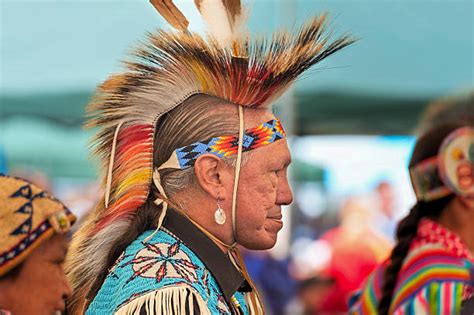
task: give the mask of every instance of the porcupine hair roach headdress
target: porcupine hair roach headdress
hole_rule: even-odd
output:
[[[187,31],[188,22],[170,1],[151,0],[152,4],[169,23],[180,31],[166,32],[161,30],[148,35],[148,41],[135,52],[133,61],[127,62],[127,71],[111,78],[99,88],[95,99],[89,107],[89,113],[93,116],[87,124],[99,130],[94,140],[96,154],[102,161],[103,169],[108,171],[104,181],[105,191],[104,204],[98,205],[89,219],[77,234],[72,244],[68,266],[68,272],[77,296],[83,299],[92,282],[97,278],[113,245],[130,224],[138,210],[147,200],[153,180],[153,162],[154,142],[158,147],[161,139],[154,139],[159,118],[195,94],[204,94],[213,96],[246,108],[268,108],[276,98],[282,94],[301,73],[354,41],[348,35],[331,41],[325,30],[325,15],[313,18],[294,33],[278,32],[267,38],[254,39],[239,35],[238,26],[243,23],[240,0],[194,0],[202,15],[209,23],[210,35],[207,39]]]

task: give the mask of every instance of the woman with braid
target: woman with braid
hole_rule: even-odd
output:
[[[465,124],[443,125],[432,128],[417,141],[409,166],[412,183],[417,198],[417,202],[406,217],[399,223],[397,231],[397,242],[389,259],[376,268],[363,287],[350,301],[350,314],[444,314],[461,314],[466,303],[473,296],[474,259],[474,122]]]

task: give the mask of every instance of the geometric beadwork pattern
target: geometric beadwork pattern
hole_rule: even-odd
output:
[[[238,135],[231,135],[229,136],[222,136],[209,139],[205,141],[201,141],[179,148],[175,152],[181,169],[185,169],[193,166],[198,157],[204,154],[212,154],[221,158],[231,156],[238,153]],[[256,127],[248,129],[243,136],[242,151],[245,152],[267,145],[284,138],[286,136],[278,117]]]
[[[10,195],[10,198],[24,198],[25,200],[24,204],[19,207],[14,213],[22,214],[27,216],[23,222],[15,228],[10,234],[13,235],[27,234],[30,233],[32,225],[32,220],[34,208],[33,203],[35,199],[44,198],[52,198],[44,190],[36,194],[33,194],[30,184],[26,184]]]
[[[211,314],[231,314],[230,308],[214,275],[195,252],[184,242],[163,227],[148,240],[144,241],[153,231],[148,231],[142,234],[128,246],[113,266],[100,289],[84,314],[88,315],[103,314],[115,314],[117,310],[134,300],[150,292],[175,287],[185,287],[190,288],[206,302]],[[245,310],[247,309],[244,293],[237,291],[233,294]],[[175,315],[179,312],[170,312]]]
[[[34,242],[40,236],[49,229],[52,228],[50,222],[46,220],[40,224],[37,228],[29,232],[28,236],[20,240],[11,250],[0,253],[0,268],[9,261],[14,260],[18,256]]]
[[[71,225],[75,220],[75,216],[59,201],[41,188],[23,179],[0,174],[0,276],[5,274],[11,269],[25,259],[30,252],[51,235],[51,231],[58,233],[63,233],[68,231]]]
[[[183,279],[188,282],[193,283],[198,281],[197,275],[195,271],[199,267],[192,263],[191,259],[185,252],[181,250],[181,241],[176,241],[173,245],[165,244],[159,244],[143,243],[144,248],[137,253],[134,258],[124,263],[123,266],[132,265],[133,273],[124,285],[135,279],[137,277],[152,278],[159,282],[163,280],[165,276],[168,278]]]

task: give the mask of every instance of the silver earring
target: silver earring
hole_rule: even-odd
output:
[[[214,218],[216,223],[220,225],[223,225],[226,221],[226,216],[224,211],[221,207],[220,202],[219,203],[220,199],[219,197],[217,200],[217,208],[214,214]]]

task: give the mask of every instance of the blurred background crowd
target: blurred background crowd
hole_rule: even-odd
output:
[[[468,98],[474,86],[474,5],[471,0],[439,1],[433,0],[389,1],[367,0],[354,1],[276,0],[249,0],[253,14],[249,17],[251,31],[256,33],[290,26],[312,14],[328,11],[333,19],[333,29],[342,32],[349,30],[359,38],[359,42],[322,65],[307,79],[300,82],[280,100],[277,109],[289,136],[294,161],[290,171],[296,201],[284,211],[285,229],[281,232],[276,248],[270,252],[245,252],[248,269],[263,293],[269,314],[331,314],[345,312],[348,293],[358,288],[376,264],[386,257],[392,246],[397,220],[404,216],[414,200],[406,164],[417,133],[416,126],[427,106],[437,100],[440,107],[446,95],[457,95],[460,105]],[[152,30],[165,24],[146,1],[67,1],[27,1],[1,0],[0,105],[0,171],[28,179],[54,193],[79,217],[79,223],[98,199],[97,161],[88,159],[90,130],[84,130],[85,108],[97,84],[122,67],[118,61],[132,49],[135,38],[143,38],[144,30]],[[198,15],[192,3],[183,0],[174,2],[189,16]],[[192,30],[201,31],[203,25],[191,24]]]

